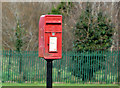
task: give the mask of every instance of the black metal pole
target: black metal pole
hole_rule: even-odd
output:
[[[47,87],[45,88],[52,88],[52,60],[47,60]]]

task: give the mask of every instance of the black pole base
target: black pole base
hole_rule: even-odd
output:
[[[52,60],[47,60],[47,83],[45,84],[47,84],[46,88],[52,88]]]

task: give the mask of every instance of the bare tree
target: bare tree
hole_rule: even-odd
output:
[[[39,29],[38,25],[40,16],[44,14],[46,14],[50,12],[53,6],[58,7],[56,6],[60,3],[58,2],[39,2],[41,3],[33,2],[4,2],[2,5],[2,38],[3,49],[8,49],[15,50],[15,28],[17,21],[17,19],[19,19],[22,27],[24,28],[26,33],[25,36],[22,36],[23,42],[24,40],[24,45],[22,48],[22,50],[27,50],[29,51],[38,50],[38,33]],[[72,50],[73,45],[72,43],[74,39],[74,35],[73,31],[77,21],[83,9],[84,11],[86,4],[86,2],[82,3],[83,2],[75,2],[74,1],[73,6],[70,10],[68,9],[64,19],[63,30],[63,51]],[[100,10],[104,12],[104,14],[109,14],[109,16],[115,24],[115,26],[117,30],[119,28],[118,23],[119,23],[117,19],[119,9],[117,7],[117,1],[116,3],[106,2],[102,3],[96,2],[93,3],[91,2],[93,10],[95,13],[99,12]],[[116,30],[116,31],[113,38],[114,40],[112,48],[119,46],[117,45],[118,40],[117,39],[118,31]]]

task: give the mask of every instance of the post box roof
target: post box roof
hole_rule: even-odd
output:
[[[40,17],[44,17],[47,16],[45,17],[57,16],[63,16],[61,15],[43,15]]]

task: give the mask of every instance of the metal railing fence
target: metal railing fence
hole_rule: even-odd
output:
[[[105,50],[107,51],[82,51],[78,52],[72,51],[63,52],[61,60],[53,60],[53,75],[52,73],[53,79],[53,83],[117,83],[118,81],[118,51],[109,51]],[[37,82],[42,83],[46,83],[46,62],[43,58],[39,58],[38,55],[38,51],[23,51],[19,53],[18,52],[9,50],[10,51],[5,50],[3,51],[2,52],[2,82],[15,82],[28,83]]]

